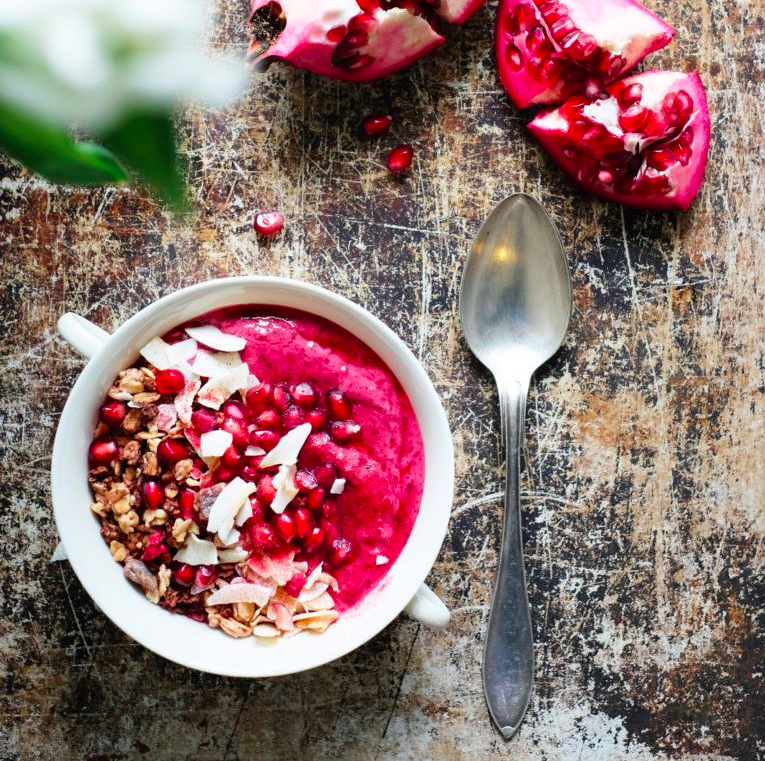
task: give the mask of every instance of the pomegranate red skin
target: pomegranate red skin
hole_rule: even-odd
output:
[[[521,109],[533,104],[559,103],[577,92],[594,98],[609,83],[631,70],[649,54],[667,45],[674,36],[674,30],[656,15],[635,0],[505,0],[500,0],[495,35],[495,50],[501,82],[514,102]]]
[[[266,49],[254,37],[247,57],[255,66],[264,66],[277,59],[318,74],[347,81],[363,82],[381,78],[404,68],[441,45],[445,39],[434,27],[436,14],[450,23],[462,23],[483,4],[485,0],[442,0],[436,5],[426,0],[410,0],[411,11],[400,7],[382,8],[380,0],[282,0],[276,4],[270,0],[253,0],[250,23],[256,33],[261,19],[268,17],[268,26],[279,33]]]
[[[558,108],[542,112],[529,124],[529,128],[543,146],[572,179],[590,192],[610,200],[641,208],[660,210],[686,210],[698,192],[706,166],[710,135],[710,120],[704,87],[697,73],[650,71],[628,77],[609,86],[608,97],[589,100],[576,96]],[[634,132],[627,132],[625,127],[632,129],[640,121],[644,126]],[[646,110],[645,116],[635,120],[640,107]]]

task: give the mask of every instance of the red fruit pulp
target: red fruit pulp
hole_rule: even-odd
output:
[[[382,77],[406,67],[444,42],[444,38],[435,28],[436,15],[451,23],[462,23],[486,0],[442,0],[437,3],[427,0],[314,0],[310,3],[305,0],[253,0],[250,23],[254,33],[247,56],[257,66],[267,65],[275,60],[282,60],[296,67],[327,76],[350,81],[368,81]]]
[[[495,36],[495,48],[500,77],[503,85],[516,105],[523,108],[532,104],[559,102],[576,93],[583,93],[592,98],[604,90],[605,85],[634,68],[646,55],[667,45],[674,35],[674,30],[653,13],[634,0],[501,0],[498,12]]]
[[[581,96],[574,96],[558,108],[540,113],[529,125],[531,131],[570,177],[590,191],[600,196],[634,206],[653,209],[686,210],[700,188],[706,163],[710,136],[710,121],[704,89],[698,74],[652,71],[633,75],[608,86],[607,97],[591,100]]]

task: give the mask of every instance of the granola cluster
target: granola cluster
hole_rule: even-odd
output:
[[[90,485],[95,499],[90,507],[101,523],[101,532],[115,561],[123,565],[125,577],[142,589],[148,600],[170,611],[183,614],[235,637],[286,637],[304,630],[323,631],[338,617],[331,591],[337,591],[337,582],[319,563],[311,570],[307,561],[295,561],[295,551],[280,552],[274,556],[245,547],[243,542],[225,546],[217,533],[207,532],[207,519],[226,485],[215,481],[216,462],[204,461],[190,445],[185,424],[178,419],[177,400],[181,393],[161,393],[157,386],[158,369],[150,364],[121,371],[108,393],[91,447]],[[177,553],[202,544],[218,552],[213,564],[190,564],[174,560]]]

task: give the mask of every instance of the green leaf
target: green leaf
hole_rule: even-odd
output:
[[[113,154],[104,147],[91,142],[77,142],[62,129],[19,112],[0,102],[0,149],[32,171],[56,183],[76,185],[97,185],[118,183],[126,180],[128,175]]]
[[[159,197],[177,212],[184,213],[189,209],[185,183],[180,170],[180,163],[176,145],[176,136],[172,115],[167,113],[137,112],[126,118],[115,128],[103,137],[105,143],[122,161],[139,175],[146,185],[155,191]]]

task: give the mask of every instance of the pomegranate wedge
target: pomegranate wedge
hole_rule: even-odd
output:
[[[484,0],[336,0],[252,0],[250,23],[254,33],[247,58],[256,66],[266,65],[275,60],[282,60],[298,68],[346,81],[367,81],[380,78],[406,67],[443,43],[445,39],[434,26],[437,16],[452,23],[462,23],[483,4]]]
[[[500,77],[503,85],[516,105],[521,108],[534,104],[547,104],[559,102],[576,93],[585,93],[589,98],[600,94],[605,85],[632,69],[648,54],[667,45],[674,35],[674,30],[656,15],[634,0],[501,0],[497,18],[495,46]]]
[[[710,120],[704,88],[698,74],[661,71],[650,71],[624,78],[609,86],[605,97],[593,99],[575,95],[558,108],[542,112],[528,126],[543,146],[570,176],[586,189],[605,198],[648,209],[686,210],[698,192],[706,165],[710,136]]]

